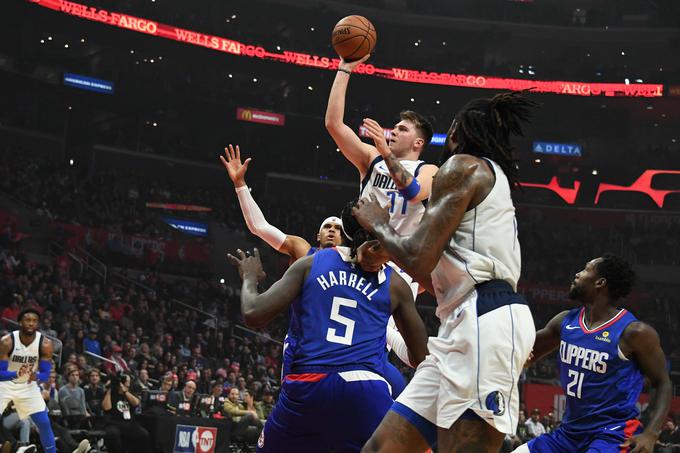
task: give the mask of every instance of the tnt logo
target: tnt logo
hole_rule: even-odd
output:
[[[199,427],[187,425],[177,425],[176,430],[174,453],[214,453],[216,444],[217,432],[217,428],[205,427]]]

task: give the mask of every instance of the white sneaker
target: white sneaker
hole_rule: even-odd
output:
[[[35,445],[34,444],[30,444],[30,445],[19,447],[16,451],[16,453],[36,453],[37,449]]]
[[[76,450],[73,451],[73,453],[85,453],[91,449],[91,447],[90,443],[88,439],[83,439],[79,444]]]

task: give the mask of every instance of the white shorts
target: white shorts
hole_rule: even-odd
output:
[[[533,347],[535,336],[535,328],[530,310],[522,296],[513,292],[507,283],[492,281],[482,285],[483,289],[471,291],[462,304],[451,313],[441,324],[437,337],[430,337],[428,344],[429,354],[418,367],[413,378],[397,401],[439,427],[449,429],[469,409],[501,433],[512,433],[516,431],[519,408],[518,381],[524,365]]]
[[[392,261],[388,261],[386,264],[389,266],[404,279],[411,289],[412,294],[415,301],[420,291],[420,287],[418,283],[408,274],[403,270],[395,263]]]
[[[0,382],[0,414],[4,412],[10,401],[14,401],[13,402],[20,419],[25,419],[32,414],[42,412],[46,410],[46,405],[44,401],[39,387],[36,382],[26,383],[14,383],[10,381],[8,382]]]

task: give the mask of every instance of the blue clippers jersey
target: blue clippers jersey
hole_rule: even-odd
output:
[[[627,326],[638,319],[624,309],[608,322],[593,330],[587,328],[584,321],[585,308],[570,310],[562,322],[559,355],[561,384],[566,396],[566,410],[561,427],[568,431],[588,431],[636,418],[639,414],[636,404],[643,387],[643,376],[637,365],[623,356],[618,347],[620,337]]]
[[[382,374],[386,351],[386,328],[391,311],[389,289],[392,269],[388,267],[384,270],[384,281],[379,283],[379,273],[366,273],[352,263],[344,261],[339,251],[334,248],[316,251],[310,272],[304,284],[299,298],[292,305],[289,336],[296,339],[293,349],[291,369],[293,373],[338,371],[354,369],[367,369]]]
[[[291,325],[284,340],[283,351],[282,369],[281,376],[282,380],[286,375],[290,373],[293,357],[293,352],[297,344],[297,339],[294,332],[291,331]],[[316,247],[311,247],[306,254],[306,256],[314,255],[319,249]],[[289,316],[292,326],[293,313],[293,304],[289,309]]]

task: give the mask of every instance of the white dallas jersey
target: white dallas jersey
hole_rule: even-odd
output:
[[[436,314],[442,319],[461,304],[466,296],[476,284],[495,279],[506,280],[516,292],[521,269],[521,259],[520,246],[517,235],[517,224],[508,179],[500,167],[493,161],[486,159],[491,165],[495,174],[495,184],[484,200],[475,208],[465,213],[458,228],[431,275],[438,304]]]
[[[21,343],[19,336],[19,331],[12,331],[13,347],[12,351],[9,357],[9,362],[8,371],[13,371],[18,372],[23,365],[29,365],[29,371],[37,372],[39,364],[40,351],[40,347],[42,340],[42,334],[36,331],[35,339],[30,345],[26,346]],[[27,373],[17,379],[10,381],[16,384],[27,384],[31,373]]]
[[[399,192],[391,176],[382,156],[377,156],[370,165],[367,174],[361,182],[360,193],[360,198],[367,198],[371,193],[375,194],[377,199],[381,206],[389,206],[390,224],[399,234],[403,236],[412,234],[420,222],[425,210],[425,201],[409,203]],[[421,160],[399,160],[402,166],[416,178],[420,169],[426,163]]]

